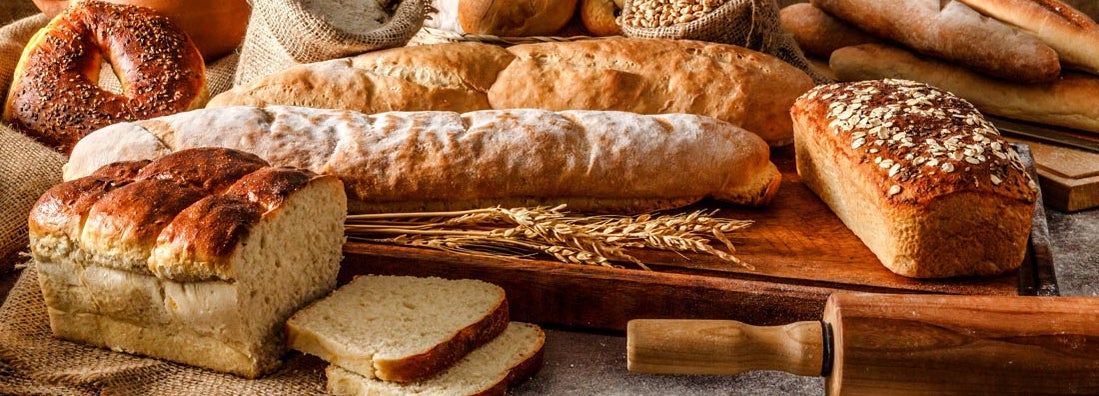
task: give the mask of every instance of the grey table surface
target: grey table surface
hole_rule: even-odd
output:
[[[706,395],[725,394],[748,395],[824,395],[824,388],[821,378],[797,376],[781,372],[754,372],[731,376],[656,375],[631,373],[626,368],[626,338],[618,334],[600,334],[562,329],[547,329],[545,365],[534,378],[510,390],[510,395]],[[1099,209],[1068,214],[1046,207],[1053,247],[1054,262],[1061,294],[1079,296],[1099,296]]]

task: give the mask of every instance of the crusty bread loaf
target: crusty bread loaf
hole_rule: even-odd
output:
[[[340,177],[346,184],[353,212],[396,212],[464,209],[491,206],[567,205],[574,210],[592,212],[637,212],[678,207],[709,197],[743,205],[766,205],[777,189],[781,176],[769,159],[768,146],[756,136],[730,124],[707,117],[683,114],[649,116],[620,112],[582,111],[551,112],[531,109],[478,111],[462,114],[447,112],[395,112],[370,115],[349,111],[274,106],[269,108],[233,107],[206,109],[145,121],[118,124],[95,132],[78,144],[65,168],[67,180],[83,176],[107,162],[156,158],[168,152],[194,147],[226,147],[249,151],[273,164],[299,167]]]
[[[396,48],[333,61],[295,67],[230,90],[213,98],[207,107],[239,105],[257,106],[286,105],[345,109],[373,113],[385,111],[438,110],[465,112],[484,109],[538,108],[557,111],[574,109],[627,111],[644,114],[685,113],[704,115],[723,120],[758,134],[772,146],[791,143],[791,123],[786,113],[796,97],[814,85],[807,74],[775,57],[736,46],[685,40],[615,38],[572,42],[517,45],[505,49],[487,44],[443,44]]]
[[[810,78],[803,72],[777,58],[736,46],[679,40],[611,39],[578,41],[564,45],[525,44],[507,48],[516,57],[499,76],[487,93],[492,108],[536,107],[555,111],[573,109],[601,109],[626,111],[644,114],[683,113],[707,115],[727,121],[757,134],[771,145],[790,144],[791,128],[786,112],[796,97],[813,85]]]
[[[476,396],[504,395],[509,386],[534,375],[542,364],[545,335],[538,326],[526,323],[512,322],[498,337],[470,353],[445,371],[421,381],[406,384],[383,381],[364,377],[334,365],[329,365],[326,371],[328,392],[337,395],[379,395],[392,396],[429,395]]]
[[[566,25],[575,13],[578,0],[458,0],[458,21],[465,33],[511,37],[524,36],[545,36],[552,35]]]
[[[369,114],[392,111],[440,110],[462,112],[490,109],[487,92],[499,74],[515,57],[500,46],[475,43],[455,43],[455,44],[403,47],[371,52],[354,57],[296,66],[267,76],[217,95],[208,103],[207,107],[280,105],[353,110]]]
[[[1054,81],[1060,75],[1060,63],[1056,52],[1033,36],[993,19],[985,17],[962,3],[952,0],[917,0],[895,1],[859,0],[812,0],[812,4],[866,32],[904,44],[918,52],[955,62],[986,74],[1008,80],[1029,83]]]
[[[958,0],[982,13],[1008,23],[1034,35],[1047,44],[1057,52],[1061,60],[1073,68],[1099,75],[1099,25],[1090,17],[1058,0]]]
[[[436,374],[454,364],[471,351],[493,339],[507,328],[509,317],[508,306],[503,289],[490,283],[467,279],[453,280],[404,276],[360,276],[331,294],[296,313],[287,322],[288,342],[291,348],[320,357],[332,364],[367,378],[398,382],[414,382]]]
[[[179,151],[156,160],[118,163],[103,167],[86,177],[60,184],[44,194],[29,215],[31,252],[36,262],[53,334],[64,339],[150,356],[254,378],[276,367],[285,348],[283,325],[293,312],[334,288],[340,260],[346,207],[339,179],[295,169],[269,167],[254,155],[218,148]]]
[[[792,110],[795,126],[796,165],[803,182],[822,199],[889,269],[902,276],[929,278],[998,274],[1018,268],[1024,256],[1038,189],[1014,151],[987,120],[967,102],[947,92],[919,83],[901,80],[877,80],[819,86],[799,98]]]
[[[844,47],[862,44],[880,42],[881,40],[860,30],[849,24],[830,15],[809,3],[798,3],[783,8],[780,12],[780,21],[783,28],[792,35],[800,48],[806,53],[827,59],[834,50]]]
[[[951,92],[970,102],[983,112],[1011,118],[1090,131],[1099,133],[1099,107],[1094,103],[1099,95],[1099,77],[1074,73],[1066,73],[1055,82],[1043,84],[1023,84],[987,77],[962,67],[918,56],[910,52],[895,47],[868,44],[840,49],[833,53],[830,62],[831,68],[840,81],[856,81],[889,78],[905,79],[923,82]]]

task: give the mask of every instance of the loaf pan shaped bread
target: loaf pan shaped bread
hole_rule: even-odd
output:
[[[346,185],[352,213],[457,210],[501,205],[506,207],[567,204],[570,209],[584,212],[628,213],[679,207],[710,197],[735,204],[762,205],[770,202],[782,177],[770,159],[768,145],[757,136],[731,124],[708,117],[686,114],[645,115],[608,111],[485,110],[461,114],[450,112],[392,112],[369,115],[352,111],[275,106],[265,108],[229,107],[198,110],[144,121],[117,124],[95,132],[79,142],[66,166],[66,180],[83,176],[107,162],[156,158],[172,151],[196,147],[227,147],[251,152],[276,165],[299,167],[340,177]]]
[[[972,105],[948,92],[906,80],[877,80],[818,86],[798,99],[793,108],[797,170],[804,183],[815,192],[891,271],[904,276],[926,278],[998,274],[1018,268],[1023,260],[1037,193],[1036,183],[1029,177],[1017,154]]]
[[[88,176],[60,184],[46,192],[29,213],[30,249],[37,265],[53,334],[65,339],[254,378],[276,367],[285,348],[284,322],[293,312],[334,289],[340,259],[346,203],[341,181],[332,176],[320,176],[304,170],[271,167],[252,154],[220,148],[203,148],[176,152],[153,161],[120,162],[103,167]]]
[[[261,78],[212,98],[207,107],[288,105],[353,110],[370,114],[391,111],[431,110],[465,112],[476,110],[528,108],[551,110],[610,110],[649,114],[684,113],[704,115],[726,121],[759,135],[773,147],[791,144],[792,127],[787,113],[795,98],[814,86],[809,75],[773,56],[733,45],[686,40],[610,38],[606,39],[517,45],[505,48],[489,44],[455,43],[395,48],[352,57],[299,66]]]

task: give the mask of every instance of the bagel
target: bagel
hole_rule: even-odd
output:
[[[117,122],[151,118],[202,107],[208,98],[203,60],[198,50],[185,33],[165,17],[148,8],[108,3],[96,0],[87,0],[76,3],[54,18],[29,41],[17,65],[3,112],[3,120],[22,132],[59,151],[67,154],[79,139],[92,131]],[[103,60],[108,60],[122,85],[123,92],[118,95],[97,86]]]
[[[616,0],[582,0],[581,7],[581,19],[585,27],[595,36],[606,36],[621,35],[622,31],[616,20],[617,16],[621,9],[621,7]]]
[[[149,7],[166,16],[184,30],[199,49],[206,61],[211,62],[231,53],[241,44],[245,35],[251,8],[247,0],[106,0],[112,3]],[[35,5],[48,17],[52,18],[70,6],[70,0],[34,0]]]

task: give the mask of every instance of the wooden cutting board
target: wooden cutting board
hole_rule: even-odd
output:
[[[1028,144],[1031,148],[1040,184],[1043,191],[1045,204],[1062,211],[1070,212],[1099,207],[1099,154],[1095,148],[1099,146],[1099,136],[1093,133],[1066,128],[1025,122],[993,116],[988,116],[1008,140]],[[1066,144],[1057,144],[1040,141],[1037,137],[1059,141]],[[1074,144],[1093,147],[1092,151],[1069,146]]]
[[[705,255],[644,251],[633,252],[656,271],[563,264],[541,259],[491,258],[464,256],[432,250],[351,242],[345,245],[341,283],[358,274],[391,274],[483,279],[506,289],[513,319],[548,324],[624,331],[627,320],[639,318],[684,318],[735,319],[749,324],[768,325],[818,319],[829,295],[837,291],[863,291],[885,293],[927,293],[985,295],[1031,294],[1056,289],[1051,270],[1041,268],[1030,254],[1021,272],[997,277],[923,281],[898,276],[885,269],[876,258],[809,189],[802,184],[794,169],[792,148],[779,149],[771,155],[785,177],[775,201],[768,208],[746,209],[710,202],[687,209],[720,208],[719,217],[755,220],[756,224],[730,237],[737,246],[736,256],[754,266],[752,270]],[[1053,280],[1054,285],[1039,286],[1036,282]],[[1048,249],[1040,249],[1040,255],[1048,254]]]
[[[1046,204],[1062,211],[1071,212],[1099,207],[1099,154],[1083,150],[1064,147],[1014,137],[1008,139],[1030,145],[1034,158],[1036,168]]]

